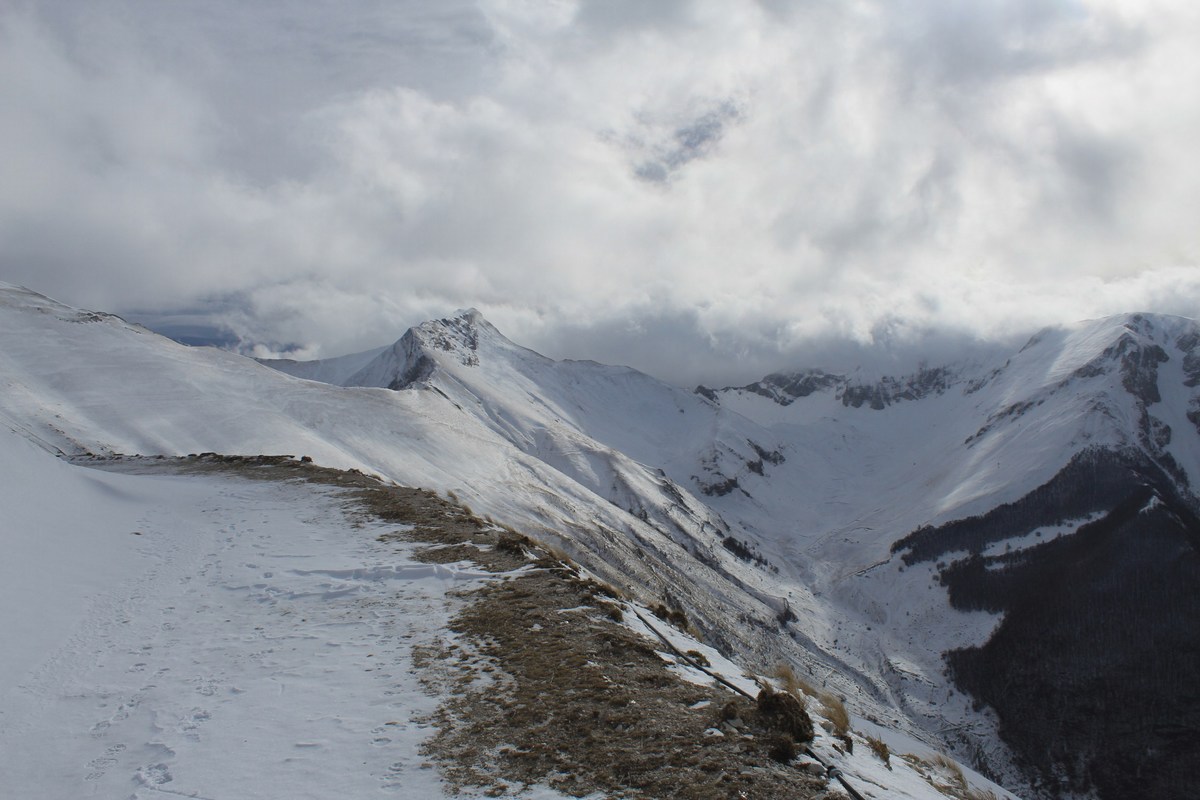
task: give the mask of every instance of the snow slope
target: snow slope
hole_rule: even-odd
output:
[[[555,362],[509,342],[476,312],[468,311],[415,328],[344,381],[348,385],[425,388],[447,397],[517,447],[636,514],[648,511],[595,462],[611,449],[655,468],[717,512],[755,569],[733,569],[742,585],[780,612],[799,615],[803,631],[788,631],[843,673],[857,675],[865,692],[885,699],[928,730],[953,730],[1002,769],[1007,755],[996,745],[992,722],[946,685],[942,657],[946,651],[981,645],[997,629],[999,614],[953,610],[933,563],[906,568],[892,553],[894,543],[918,528],[976,515],[1031,494],[1089,448],[1133,453],[1165,471],[1185,496],[1200,477],[1200,440],[1194,420],[1200,397],[1195,389],[1197,325],[1189,319],[1151,315],[1126,315],[1045,330],[1009,358],[985,348],[976,358],[945,366],[924,365],[913,375],[865,377],[865,372],[780,374],[744,389],[682,391],[630,370],[585,362]],[[1034,529],[990,545],[993,551],[1027,548],[1044,540]],[[1058,523],[1046,537],[1067,535],[1095,517],[1092,513]],[[776,572],[766,581],[755,582],[761,571]]]
[[[447,593],[484,579],[467,565],[433,565],[407,560],[403,545],[377,543],[380,526],[352,524],[335,492],[302,485],[219,477],[112,474],[62,463],[6,430],[0,436],[0,475],[5,491],[4,556],[0,564],[0,743],[0,787],[5,797],[361,797],[436,797],[445,784],[417,750],[432,731],[422,719],[441,701],[420,684],[413,663],[413,648],[447,641],[446,621],[463,600]],[[547,789],[527,797],[560,797]]]
[[[844,694],[854,710],[931,743],[953,731],[965,750],[983,751],[997,770],[1011,766],[992,719],[946,683],[942,653],[982,644],[998,626],[998,614],[953,610],[934,564],[904,565],[891,545],[916,529],[976,514],[1025,497],[1087,448],[1135,451],[1170,477],[1185,496],[1200,478],[1200,440],[1193,418],[1200,406],[1200,334],[1192,320],[1133,314],[1045,331],[1007,360],[987,353],[969,362],[867,381],[860,374],[786,373],[748,387],[686,392],[626,368],[548,359],[511,343],[473,310],[416,327],[391,347],[314,364],[272,363],[276,370],[221,351],[181,347],[113,317],[70,309],[16,287],[0,287],[0,419],[25,436],[61,450],[179,454],[204,451],[308,454],[327,466],[362,469],[408,484],[454,491],[476,509],[558,543],[598,573],[644,600],[682,606],[709,642],[761,672],[784,660],[824,687]],[[1027,547],[1037,538],[1031,529],[990,548]],[[1086,518],[1055,525],[1052,535],[1065,536]]]
[[[0,607],[30,612],[0,614],[0,640],[9,643],[0,662],[0,789],[14,797],[381,797],[438,797],[454,792],[419,750],[433,731],[425,719],[445,697],[432,693],[415,658],[419,649],[437,650],[454,641],[446,623],[464,601],[457,591],[496,577],[465,564],[430,564],[406,558],[413,546],[375,538],[396,527],[349,517],[338,490],[227,475],[164,473],[153,460],[116,465],[120,473],[66,464],[9,431],[0,436],[0,474],[7,488],[4,573],[0,588]],[[861,741],[857,755],[838,753],[822,733],[813,747],[869,795],[925,800],[941,797],[917,771],[900,759],[886,772]],[[716,651],[667,626],[676,648],[703,652],[719,671],[753,693],[758,687]],[[532,785],[496,795],[548,800],[564,796],[546,787]],[[920,743],[888,731],[894,751],[932,756]],[[629,624],[657,642],[635,617]],[[973,774],[973,785],[992,786]]]
[[[642,464],[664,468],[683,484],[705,485],[704,474],[714,475],[717,457],[738,469],[761,458],[754,448],[774,449],[772,433],[741,415],[728,412],[699,395],[676,388],[630,368],[609,366],[589,361],[555,361],[513,343],[473,309],[413,328],[392,347],[320,362],[262,362],[295,375],[324,381],[331,363],[361,365],[357,371],[341,370],[344,379],[329,381],[341,385],[389,388],[434,387],[528,454],[555,465],[577,480],[586,475],[600,451],[581,458],[580,447],[619,452]],[[600,485],[594,475],[587,480]],[[715,461],[704,469],[704,460]]]
[[[725,524],[702,504],[654,470],[574,433],[580,459],[572,475],[516,447],[473,409],[436,391],[344,388],[293,378],[243,357],[214,349],[184,347],[111,316],[74,310],[23,289],[0,289],[0,374],[3,385],[2,419],[25,434],[66,453],[107,452],[178,455],[199,452],[304,454],[329,467],[358,469],[406,484],[454,492],[479,513],[487,513],[560,543],[605,576],[659,600],[667,590],[683,597],[715,637],[737,642],[742,627],[727,605],[733,597],[735,612],[769,620],[775,612],[754,594],[748,594],[721,565],[734,561],[718,544]],[[708,563],[697,561],[693,553],[703,551]]]
[[[343,385],[354,375],[389,348],[381,347],[366,352],[340,357],[310,361],[299,361],[288,359],[262,359],[261,363],[296,377],[332,384]]]
[[[1010,359],[987,357],[868,384],[823,372],[801,397],[768,385],[688,393],[630,369],[587,362],[554,361],[511,343],[473,309],[412,329],[391,348],[344,358],[363,367],[340,383],[350,386],[434,388],[518,448],[605,495],[606,474],[593,466],[602,451],[611,450],[658,469],[745,529],[814,556],[827,555],[855,571],[885,557],[893,540],[916,527],[974,514],[1020,497],[1050,478],[1084,447],[1143,448],[1154,458],[1176,461],[1183,485],[1200,482],[1200,439],[1187,414],[1200,406],[1200,394],[1184,385],[1183,364],[1195,346],[1196,323],[1167,316],[1127,315],[1044,331]],[[1160,447],[1154,437],[1169,428],[1175,439]],[[869,527],[871,536],[852,535]],[[306,372],[290,363],[289,372]]]
[[[454,492],[481,514],[490,514],[535,536],[560,544],[586,566],[645,602],[681,605],[709,641],[761,670],[782,659],[821,658],[791,639],[776,640],[774,619],[783,605],[767,573],[744,566],[720,544],[728,526],[699,500],[657,471],[576,432],[555,431],[578,445],[573,475],[515,446],[475,409],[436,390],[345,388],[294,378],[242,357],[213,349],[184,347],[111,316],[72,309],[15,286],[0,290],[0,420],[30,438],[67,453],[110,452],[177,455],[201,452],[306,454],[328,467],[360,469],[405,484]]]

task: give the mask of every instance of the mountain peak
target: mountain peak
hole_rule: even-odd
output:
[[[459,309],[448,317],[426,321],[409,329],[403,337],[372,360],[346,381],[346,385],[373,386],[401,389],[426,382],[439,367],[454,369],[458,365],[470,368],[480,366],[480,350],[503,351],[522,350],[506,338],[475,308]]]
[[[457,311],[451,317],[428,321],[409,330],[401,341],[411,338],[410,349],[416,347],[449,353],[457,357],[458,361],[465,366],[477,366],[479,362],[478,351],[482,342],[511,344],[475,307]]]
[[[267,365],[298,377],[350,386],[368,386],[400,389],[426,384],[437,370],[453,373],[462,367],[476,368],[484,361],[500,364],[511,363],[512,358],[542,357],[512,343],[475,308],[459,309],[448,317],[428,320],[410,328],[393,344],[373,350],[319,361],[299,362],[281,360],[263,361]]]
[[[469,307],[464,309],[459,309],[451,315],[451,319],[461,319],[471,323],[486,322],[481,312],[477,309],[473,307]]]
[[[1127,313],[1068,325],[1047,327],[1036,334],[1023,346],[1015,359],[1037,367],[1040,382],[1048,386],[1057,386],[1072,379],[1085,379],[1108,374],[1119,374],[1126,389],[1150,402],[1157,402],[1157,392],[1152,389],[1158,364],[1169,361],[1169,351],[1180,350],[1186,362],[1196,360],[1191,353],[1200,339],[1200,329],[1194,321],[1183,317],[1149,313]]]

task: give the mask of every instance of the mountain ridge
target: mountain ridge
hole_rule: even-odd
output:
[[[762,506],[762,492],[755,480],[770,481],[763,468],[777,472],[805,459],[804,447],[778,432],[816,426],[802,406],[819,402],[827,420],[840,413],[862,428],[872,414],[913,416],[923,402],[974,404],[975,415],[941,414],[914,422],[925,425],[932,437],[949,429],[955,437],[943,436],[942,454],[956,453],[966,479],[946,487],[940,508],[922,526],[894,524],[890,549],[911,569],[915,563],[911,545],[939,530],[967,530],[978,509],[1044,502],[1038,480],[1060,492],[1093,481],[1075,465],[1116,457],[1108,482],[1109,492],[1084,506],[1047,505],[1048,513],[1027,524],[1002,523],[989,538],[967,548],[968,560],[933,567],[934,576],[951,593],[951,605],[968,611],[975,608],[963,589],[971,564],[997,564],[1010,573],[1024,562],[982,555],[985,548],[1028,539],[1038,530],[1076,520],[1067,537],[1085,536],[1098,513],[1116,531],[1132,525],[1123,504],[1146,505],[1136,486],[1147,480],[1155,487],[1152,495],[1171,519],[1193,518],[1197,503],[1190,490],[1199,474],[1197,439],[1200,398],[1184,390],[1200,384],[1200,330],[1194,321],[1176,316],[1134,313],[1043,329],[1001,362],[983,359],[948,365],[921,364],[914,374],[882,377],[874,383],[816,370],[775,373],[752,385],[715,390],[698,387],[694,394],[716,414],[732,405],[736,416],[764,423],[747,443],[760,457],[732,459],[718,438],[689,477],[676,471],[672,477],[696,490],[735,527],[743,530],[729,546],[743,558],[773,565],[778,559],[764,536],[779,514],[756,514],[746,506]],[[1094,766],[1058,779],[1055,765],[1017,745],[1040,790],[1052,793],[1121,785],[1120,776]],[[957,680],[985,696],[990,689],[975,676],[981,668],[967,657],[995,636],[1034,642],[1037,632],[1002,624],[974,643],[963,638],[944,652],[955,655]],[[823,587],[871,617],[886,620],[865,582],[837,578]],[[478,361],[438,362],[446,382],[425,376],[440,387],[459,379]],[[1000,729],[1017,727],[1023,737],[1011,741],[1037,741],[1028,729],[1014,723],[1013,711],[992,695],[1001,718]],[[993,471],[1006,483],[982,483],[978,466],[982,458],[998,459]],[[753,395],[780,409],[767,414],[745,413]],[[1184,523],[1174,535],[1184,545],[1198,535]],[[1032,447],[1038,454],[1039,469],[1020,454]],[[886,560],[850,571],[861,578]],[[1050,544],[1019,548],[1025,558]],[[962,533],[942,551],[961,549]],[[1166,516],[1156,524],[1164,531],[1173,524]],[[1012,476],[1027,472],[1031,480],[1013,482]],[[1073,654],[1057,654],[1060,663],[1069,663]],[[792,410],[801,412],[795,422],[786,417]],[[645,463],[669,463],[661,455]],[[804,478],[793,473],[788,486]],[[770,452],[757,441],[772,441]]]
[[[1188,319],[1134,313],[1045,330],[1016,352],[960,364],[926,366],[928,380],[877,382],[847,401],[833,380],[784,402],[746,387],[691,393],[625,367],[550,359],[514,344],[472,310],[414,327],[390,347],[321,362],[266,362],[277,371],[231,354],[182,347],[112,319],[0,288],[0,374],[6,377],[4,420],[67,452],[300,452],[323,463],[459,493],[481,511],[559,534],[553,540],[606,577],[687,615],[709,642],[765,670],[782,659],[845,695],[852,708],[948,744],[1031,796],[1054,796],[1061,764],[1031,762],[1011,733],[1013,714],[970,666],[956,674],[961,686],[944,673],[949,654],[981,652],[995,636],[1039,642],[1037,629],[1011,627],[1025,612],[959,604],[964,577],[979,566],[1019,571],[1026,560],[1092,540],[1092,524],[1108,520],[1111,541],[1133,545],[1146,525],[1186,556],[1191,528],[1169,521],[1193,512],[1200,471],[1200,330]],[[1089,479],[1071,465],[1088,453],[1115,460],[1106,496],[1083,503],[1038,500],[1065,497]],[[938,531],[950,544],[932,559],[907,560],[899,542],[921,530]],[[1162,510],[1124,518],[1117,512],[1149,474]],[[957,535],[986,519],[992,530],[976,546]],[[1021,503],[1040,510],[1030,517],[987,515]],[[1069,786],[1113,780],[1107,773],[1084,770]],[[1121,564],[1094,558],[1096,585]],[[340,378],[345,387],[295,379],[317,374]]]

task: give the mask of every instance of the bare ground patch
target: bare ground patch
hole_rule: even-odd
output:
[[[668,670],[650,642],[608,618],[605,599],[588,583],[547,565],[544,569],[473,592],[473,602],[454,620],[453,628],[507,679],[471,685],[442,706],[436,720],[439,732],[428,745],[429,754],[446,764],[446,775],[458,784],[504,790],[504,784],[547,783],[574,797],[600,792],[616,798],[801,798],[818,796],[825,784],[771,758],[782,734],[769,730],[754,705],[723,690],[686,683]]]

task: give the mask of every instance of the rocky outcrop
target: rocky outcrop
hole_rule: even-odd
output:
[[[867,385],[848,385],[840,392],[843,405],[857,408],[867,405],[872,409],[881,410],[895,403],[917,400],[930,396],[944,393],[952,384],[952,372],[946,367],[930,368],[923,366],[914,375],[895,378],[887,376],[876,383]]]
[[[844,406],[856,408],[867,407],[878,411],[898,402],[915,400],[945,392],[954,382],[954,374],[950,368],[921,366],[915,374],[895,377],[887,376],[874,383],[859,383],[844,375],[831,374],[820,370],[773,373],[756,382],[736,389],[764,396],[784,407],[801,399],[823,391],[833,391]]]

